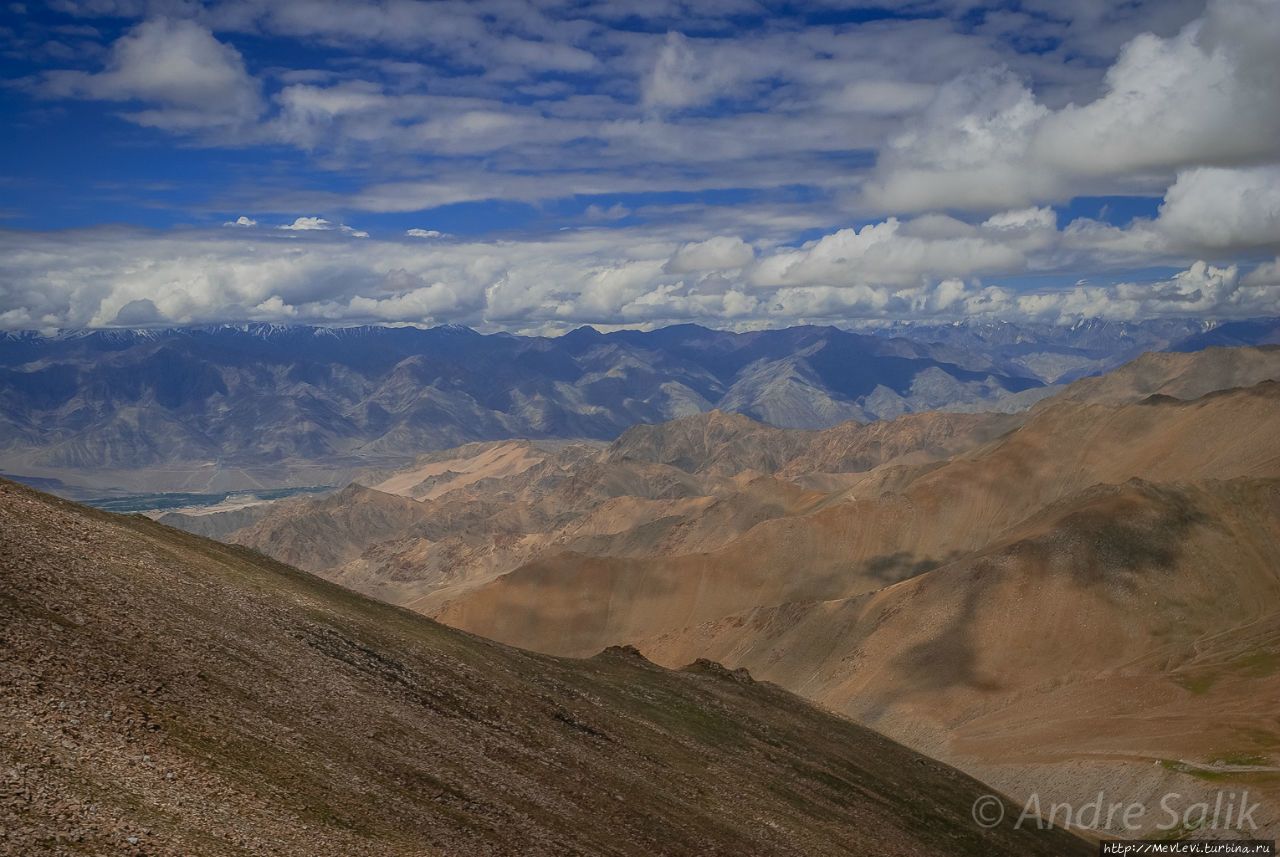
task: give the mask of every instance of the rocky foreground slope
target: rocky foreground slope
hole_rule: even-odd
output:
[[[701,660],[678,673],[661,669],[629,649],[611,649],[583,662],[532,654],[451,630],[410,612],[373,601],[246,550],[215,543],[138,518],[109,515],[0,481],[0,853],[20,855],[568,855],[1086,855],[1094,849],[1060,830],[978,829],[969,813],[986,785],[748,676]]]

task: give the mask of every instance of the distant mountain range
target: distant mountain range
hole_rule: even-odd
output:
[[[1202,322],[1090,323],[1068,328],[982,324],[894,328],[858,333],[822,326],[731,334],[690,325],[603,334],[586,327],[556,338],[477,333],[466,328],[324,328],[257,325],[168,330],[104,330],[47,337],[30,334],[0,335],[0,471],[71,496],[88,497],[108,491],[219,491],[344,483],[369,466],[398,467],[424,452],[471,442],[520,437],[614,440],[625,428],[720,409],[786,428],[817,429],[929,410],[1012,412],[1053,391],[1047,386],[1109,369],[1145,351],[1201,347],[1218,339],[1256,343],[1278,339],[1280,323],[1263,320],[1211,328]]]

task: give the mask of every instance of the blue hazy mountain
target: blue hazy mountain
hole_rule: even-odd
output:
[[[899,328],[858,333],[826,326],[733,333],[684,324],[657,330],[602,333],[586,326],[558,338],[484,334],[459,326],[327,328],[255,325],[159,330],[99,330],[44,336],[27,333],[0,335],[0,471],[45,482],[136,490],[218,491],[265,485],[335,484],[359,467],[398,465],[418,454],[474,441],[507,438],[615,438],[630,425],[658,422],[718,408],[787,428],[824,428],[851,419],[863,422],[923,410],[1011,410],[1032,403],[1062,378],[1105,371],[1146,349],[1166,350],[1191,337],[1210,335],[1201,322],[1165,322],[1146,325],[1021,329],[1006,325]],[[1229,332],[1230,337],[1264,336],[1276,326],[1259,323]]]

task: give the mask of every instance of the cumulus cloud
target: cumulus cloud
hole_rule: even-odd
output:
[[[1165,196],[1157,221],[1160,227],[1173,240],[1188,246],[1207,248],[1263,246],[1280,246],[1280,164],[1241,169],[1203,167],[1180,172]]]
[[[754,249],[739,237],[718,236],[707,240],[686,244],[676,251],[664,266],[664,272],[673,274],[723,269],[740,269],[754,260]]]
[[[325,218],[314,216],[299,216],[292,223],[279,226],[277,229],[294,232],[314,232],[337,231],[354,237],[363,238],[370,237],[368,232],[356,229],[347,225],[335,224]]]
[[[116,101],[139,101],[157,106],[124,114],[130,121],[171,131],[192,131],[253,122],[262,111],[259,83],[247,73],[242,56],[233,46],[218,41],[209,30],[190,20],[156,19],[142,22],[113,43],[105,69],[96,73],[68,70],[46,71],[37,84],[43,92],[51,96]]]
[[[335,228],[331,222],[324,218],[313,216],[299,216],[290,224],[282,225],[277,228],[292,231],[322,231]]]
[[[992,68],[964,75],[943,85],[924,111],[882,149],[876,175],[862,190],[867,203],[884,210],[917,211],[935,208],[979,209],[1024,204],[1059,195],[1058,177],[1035,169],[1029,161],[1029,147],[1038,127],[1050,113],[1008,68]]]
[[[1242,285],[1248,287],[1265,286],[1280,287],[1280,256],[1274,260],[1261,264],[1246,276],[1242,281]]]
[[[842,229],[793,251],[782,251],[762,260],[752,273],[751,282],[758,286],[780,286],[818,283],[825,286],[853,286],[871,284],[911,284],[928,277],[966,275],[976,272],[999,273],[1022,270],[1028,262],[1022,241],[989,235],[990,229],[973,227],[952,218],[934,215],[905,223],[893,218],[856,229]]]
[[[982,209],[1068,198],[1076,194],[1126,191],[1148,193],[1162,186],[1173,170],[1216,166],[1227,167],[1280,158],[1280,91],[1273,82],[1280,78],[1280,10],[1272,0],[1211,0],[1204,15],[1169,38],[1143,33],[1127,43],[1105,77],[1103,94],[1089,102],[1051,110],[1038,100],[1021,76],[1005,68],[972,72],[942,86],[926,108],[882,149],[876,173],[863,190],[865,202],[882,210],[915,211],[937,208]]]
[[[750,245],[725,235],[688,243],[660,230],[573,230],[542,240],[351,241],[337,229],[312,230],[305,249],[278,230],[185,230],[171,234],[116,228],[47,233],[0,229],[0,330],[200,323],[251,320],[332,324],[369,322],[462,323],[492,330],[567,329],[580,324],[651,325],[693,321],[720,327],[840,322],[861,319],[951,319],[973,317],[1064,322],[1086,317],[1133,319],[1163,316],[1234,318],[1272,314],[1280,303],[1280,261],[1250,270],[1195,260],[1168,278],[1039,290],[987,285],[978,272],[1037,270],[1063,248],[1044,239],[1053,232],[1048,215],[1025,210],[1005,212],[988,223],[970,224],[941,216],[878,223],[835,233],[806,246],[751,254]]]
[[[258,225],[258,221],[243,215],[242,215],[235,220],[226,222],[222,225],[233,227],[250,228]]]
[[[443,237],[443,233],[437,230],[431,229],[412,228],[407,230],[405,234],[411,237],[430,239],[439,238]]]
[[[1143,33],[1127,44],[1107,74],[1105,95],[1081,107],[1073,104],[1047,118],[1037,131],[1033,152],[1036,160],[1074,175],[1103,175],[1137,169],[1235,163],[1280,155],[1280,95],[1274,83],[1280,76],[1280,15],[1273,0],[1215,0],[1208,5],[1205,16],[1169,40]]]

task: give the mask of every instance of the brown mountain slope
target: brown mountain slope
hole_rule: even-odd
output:
[[[780,690],[704,662],[674,674],[620,649],[580,663],[522,652],[462,634],[255,555],[138,519],[106,515],[0,481],[0,849],[16,854],[239,855],[699,854],[1085,855],[1092,849],[1058,830],[979,829],[969,818],[972,801],[986,786],[853,724],[823,713]]]
[[[1280,480],[1239,480],[1164,487],[1138,481],[1089,489],[1020,524],[1002,542],[957,562],[878,591],[853,598],[766,606],[637,643],[659,663],[698,652],[783,684],[1023,797],[1037,791],[1081,803],[1101,789],[1155,806],[1165,793],[1214,802],[1216,789],[1249,790],[1264,804],[1256,819],[1269,836],[1280,830],[1280,514]]]
[[[1023,414],[959,414],[926,412],[863,425],[848,423],[818,433],[801,454],[789,460],[779,473],[786,478],[803,478],[814,474],[865,472],[889,463],[924,463],[949,457],[993,440],[1020,425],[1025,418]]]
[[[779,429],[738,414],[712,411],[657,425],[638,425],[626,430],[607,450],[606,461],[636,459],[670,465],[686,472],[703,474],[711,477],[732,476],[747,470],[771,473],[778,471],[806,448],[815,432]]]
[[[1053,398],[1109,404],[1134,401],[1153,395],[1162,395],[1180,399],[1195,399],[1217,390],[1255,385],[1266,380],[1280,380],[1280,346],[1266,346],[1227,348],[1213,347],[1190,353],[1145,353],[1129,363],[1105,375],[1077,380]]]
[[[1165,401],[1116,406],[1058,402],[997,442],[914,475],[906,486],[885,495],[876,472],[836,501],[816,505],[809,514],[766,520],[719,550],[707,554],[640,558],[547,556],[460,596],[441,589],[413,605],[451,625],[541,651],[581,656],[611,643],[649,638],[759,606],[853,597],[923,572],[988,545],[1033,511],[1099,483],[1119,483],[1135,477],[1157,482],[1280,476],[1280,450],[1274,440],[1280,420],[1280,384],[1269,382],[1254,388],[1211,395],[1192,402]]]
[[[451,600],[438,591],[414,605],[452,625],[544,651],[573,655],[617,642],[632,642],[660,663],[679,663],[697,653],[745,667],[1026,797],[1050,784],[1059,798],[1083,803],[1112,781],[1146,797],[1177,785],[1186,796],[1219,779],[1212,766],[1203,779],[1177,774],[1177,766],[1247,759],[1265,769],[1280,765],[1280,681],[1280,619],[1277,615],[1280,501],[1272,481],[1280,477],[1280,384],[1271,381],[1184,401],[1161,397],[1119,406],[1058,400],[997,441],[939,464],[873,471],[839,497],[817,502],[809,512],[762,522],[723,548],[704,555],[642,558],[549,556]],[[1275,830],[1280,781],[1266,771],[1242,784],[1266,793],[1267,821]]]
[[[641,557],[697,554],[720,549],[763,521],[809,512],[820,498],[796,485],[829,492],[847,487],[858,473],[892,461],[922,464],[983,443],[1019,424],[1022,416],[922,414],[864,426],[850,423],[820,432],[778,430],[741,416],[712,412],[653,426],[636,426],[607,448],[579,445],[552,447],[521,442],[474,444],[424,457],[414,467],[398,473],[376,475],[374,493],[354,490],[321,500],[284,503],[258,521],[226,537],[393,603],[412,605],[447,590],[450,598],[537,559],[568,551],[593,556]],[[424,501],[416,510],[376,492],[396,494]],[[780,480],[766,478],[781,467]]]

